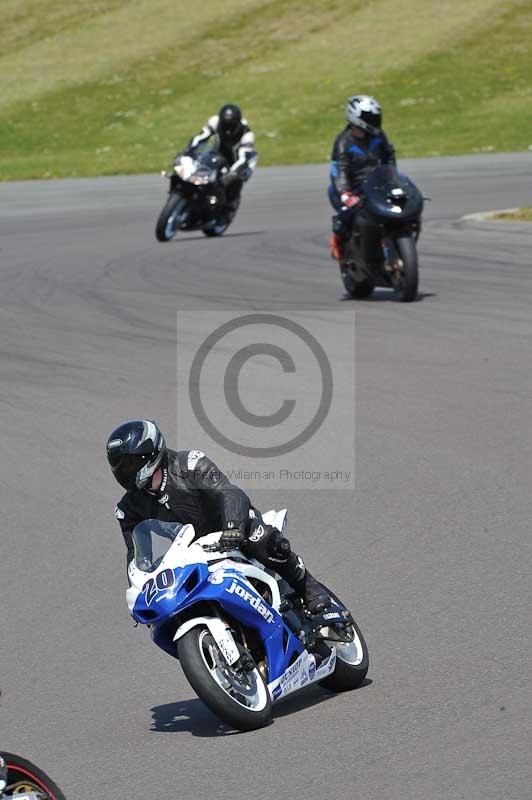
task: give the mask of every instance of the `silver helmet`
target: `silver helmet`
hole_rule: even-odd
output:
[[[382,115],[381,107],[374,97],[364,95],[354,95],[348,98],[346,109],[346,118],[349,123],[364,130],[373,135],[379,134],[381,129]]]

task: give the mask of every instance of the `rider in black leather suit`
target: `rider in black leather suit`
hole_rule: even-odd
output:
[[[240,548],[246,554],[272,569],[292,587],[313,614],[330,605],[329,591],[309,573],[301,557],[292,551],[288,540],[274,527],[266,524],[243,490],[232,483],[202,451],[175,451],[167,449],[163,435],[155,423],[149,420],[136,420],[123,423],[110,434],[107,443],[107,457],[116,479],[127,491],[117,505],[115,515],[120,524],[127,549],[127,563],[133,558],[132,531],[137,524],[147,518],[193,524],[197,537],[222,530],[221,545],[227,549]]]
[[[243,185],[251,176],[256,162],[255,137],[246,119],[242,117],[240,108],[233,104],[225,104],[216,115],[212,115],[199,133],[192,138],[183,152],[184,155],[196,156],[198,150],[210,139],[214,137],[216,149],[226,160],[229,165],[229,170],[222,180],[226,188],[227,208],[226,213],[228,221],[233,218],[238,208]]]
[[[346,117],[348,124],[335,140],[331,156],[330,183],[328,192],[330,201],[337,213],[333,216],[332,233],[330,244],[332,257],[341,262],[345,256],[345,245],[349,241],[361,197],[357,192],[364,180],[379,164],[395,164],[395,149],[381,129],[382,115],[380,106],[374,98],[364,95],[354,95],[347,100]]]

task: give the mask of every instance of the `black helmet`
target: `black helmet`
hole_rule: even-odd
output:
[[[240,108],[236,105],[232,104],[226,104],[220,109],[219,113],[218,134],[222,143],[228,142],[233,143],[237,141],[241,137],[242,129],[242,116]]]
[[[108,439],[106,447],[107,457],[113,473],[120,485],[127,490],[141,489],[146,486],[160,465],[166,453],[166,445],[164,437],[155,422],[148,420],[135,420],[124,422],[111,433]]]
[[[373,97],[365,95],[355,95],[348,98],[346,109],[346,119],[354,126],[362,129],[373,135],[380,133],[382,120],[382,113],[380,105]]]

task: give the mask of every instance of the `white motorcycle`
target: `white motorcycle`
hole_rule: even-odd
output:
[[[151,520],[141,522],[133,531],[135,557],[129,566],[130,587],[127,591],[127,602],[131,614],[138,623],[150,625],[153,642],[170,655],[179,659],[185,675],[200,699],[223,721],[240,730],[251,730],[264,726],[271,720],[273,703],[317,681],[334,692],[356,689],[364,681],[368,668],[368,652],[361,630],[341,601],[333,596],[332,604],[323,613],[312,615],[286,583],[255,561],[247,558],[237,549],[224,554],[219,548],[220,531],[195,540],[194,526]],[[287,523],[285,511],[263,514],[264,521],[282,531]]]

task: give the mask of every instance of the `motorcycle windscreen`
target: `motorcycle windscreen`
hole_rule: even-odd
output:
[[[211,179],[215,179],[223,167],[229,168],[227,160],[218,152],[214,149],[211,148],[203,152],[198,159],[199,164],[201,164],[202,168],[208,170],[211,174]]]
[[[415,184],[407,177],[399,173],[394,165],[380,165],[364,181],[363,188],[367,208],[372,214],[388,218],[403,219],[419,215],[423,206],[423,198]],[[393,190],[402,190],[403,196],[398,198]]]
[[[148,519],[138,524],[134,529],[132,535],[134,550],[134,559],[136,567],[143,572],[151,572],[155,570],[183,528],[183,524],[179,522],[167,522],[154,519]]]

